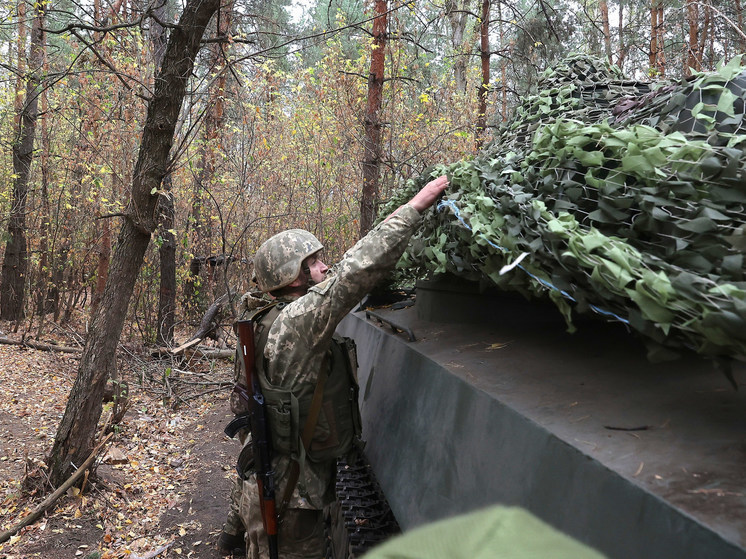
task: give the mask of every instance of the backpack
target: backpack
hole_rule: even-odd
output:
[[[274,452],[288,454],[302,465],[305,459],[320,462],[344,456],[361,444],[362,425],[358,401],[359,388],[357,378],[357,354],[354,340],[335,334],[330,347],[322,363],[316,385],[303,386],[293,391],[271,384],[267,376],[267,363],[264,353],[270,328],[286,304],[278,301],[256,311],[252,316],[255,326],[255,344],[256,370],[263,392]],[[308,418],[318,414],[309,444],[304,445],[302,441]],[[314,398],[321,401],[314,404]]]

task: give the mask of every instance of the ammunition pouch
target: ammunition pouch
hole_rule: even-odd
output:
[[[310,446],[305,453],[306,459],[316,462],[326,461],[345,455],[360,443],[362,427],[358,401],[359,390],[356,377],[357,363],[354,340],[335,335],[331,347],[329,359],[324,360],[324,366],[329,368],[321,406]],[[262,371],[262,382],[268,420],[271,428],[272,444],[275,451],[291,455],[296,459],[303,454],[301,438],[302,430],[308,417],[316,383],[306,385],[294,392],[271,385]]]

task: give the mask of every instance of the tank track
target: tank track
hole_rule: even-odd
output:
[[[327,524],[327,559],[356,559],[377,545],[400,532],[400,528],[379,485],[371,468],[363,455],[349,462],[345,459],[339,459],[337,465],[336,493],[337,501],[330,507],[329,520]]]

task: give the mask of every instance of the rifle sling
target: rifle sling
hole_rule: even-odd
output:
[[[322,405],[324,388],[328,375],[328,368],[329,360],[327,355],[323,360],[321,368],[310,406],[308,415],[302,433],[301,440],[303,447],[301,450],[304,462],[305,452],[309,450],[318,419],[320,410]],[[288,480],[278,512],[278,518],[281,519],[288,505],[298,481],[300,470],[300,464],[298,460],[293,460],[290,466],[290,470]]]

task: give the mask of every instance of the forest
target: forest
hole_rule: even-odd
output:
[[[405,185],[433,166],[474,159],[527,96],[536,94],[540,77],[574,52],[605,60],[635,82],[677,83],[746,51],[746,37],[741,0],[448,0],[440,1],[350,0],[296,3],[285,0],[116,0],[112,1],[20,0],[3,8],[0,38],[3,53],[0,140],[4,146],[0,168],[0,260],[0,317],[3,332],[25,346],[48,344],[57,332],[73,332],[83,347],[65,386],[70,396],[43,449],[48,488],[60,486],[104,439],[98,427],[107,383],[131,370],[118,353],[167,354],[200,330],[200,320],[212,310],[229,318],[235,314],[235,299],[249,287],[252,254],[265,238],[290,226],[310,230],[325,243],[325,259],[331,263],[375,224],[379,210]],[[154,381],[166,386],[174,365],[161,365]],[[229,329],[214,332],[217,347],[225,347]],[[0,512],[12,516],[14,492]]]
[[[244,277],[255,247],[272,233],[286,226],[306,227],[324,240],[330,262],[374,222],[376,208],[393,190],[434,163],[448,163],[473,156],[490,136],[491,126],[508,118],[517,101],[535,89],[538,76],[572,51],[607,57],[632,79],[679,79],[746,51],[741,1],[725,2],[552,2],[338,3],[298,6],[285,2],[231,2],[219,6],[204,33],[190,74],[160,181],[148,195],[158,200],[157,214],[148,225],[153,240],[144,255],[125,323],[128,337],[138,336],[148,343],[172,344],[173,324],[196,319],[217,296]],[[45,321],[69,321],[75,308],[95,309],[103,294],[116,235],[133,197],[137,155],[170,29],[178,22],[184,7],[167,1],[147,5],[121,0],[113,3],[8,5],[1,30],[5,54],[3,108],[3,243],[0,317],[35,336],[44,331]]]

